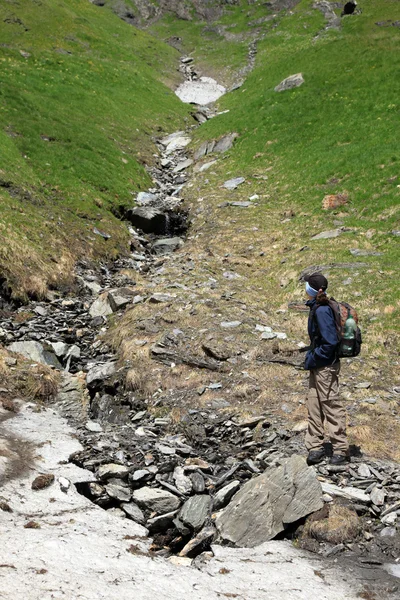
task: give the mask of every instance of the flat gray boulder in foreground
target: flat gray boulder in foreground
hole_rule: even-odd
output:
[[[323,507],[321,486],[316,477],[315,472],[312,468],[308,467],[304,458],[294,455],[285,461],[281,466],[272,468],[261,475],[251,480],[235,495],[230,503],[217,518],[216,523],[220,538],[224,541],[232,543],[240,547],[255,547],[262,543],[273,539],[289,525]]]

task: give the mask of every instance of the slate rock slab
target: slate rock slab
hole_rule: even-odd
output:
[[[314,470],[308,467],[304,458],[294,454],[280,466],[271,468],[261,475],[251,480],[235,495],[233,499],[216,519],[216,524],[221,540],[235,545],[239,547],[254,547],[275,537],[289,525],[323,507],[321,486],[316,477]]]
[[[21,341],[19,342],[15,342],[8,346],[7,350],[20,354],[31,361],[47,365],[52,366],[58,369],[62,369],[62,366],[53,352],[46,351],[40,342],[32,341]]]
[[[179,508],[180,502],[178,498],[168,491],[154,488],[144,487],[133,492],[132,497],[135,503],[140,507],[156,513],[160,515],[175,511]]]
[[[335,230],[330,230],[322,232],[313,236],[311,239],[315,240],[324,239],[328,239],[335,238],[341,235],[343,231],[340,229],[333,229]]]
[[[286,78],[277,85],[274,89],[276,92],[280,92],[295,88],[301,86],[305,81],[302,74],[301,73],[297,73]]]
[[[238,177],[226,181],[223,185],[226,189],[231,190],[233,190],[237,188],[237,187],[245,182],[245,178],[243,177]]]
[[[210,497],[206,495],[196,495],[198,496],[193,496],[187,500],[183,506],[179,515],[179,519],[186,525],[197,531],[203,526],[210,512],[212,502]]]

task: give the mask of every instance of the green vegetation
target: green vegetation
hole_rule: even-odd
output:
[[[369,267],[354,271],[332,270],[336,295],[343,294],[372,317],[378,316],[381,327],[399,326],[400,316],[399,269],[399,239],[391,231],[400,229],[400,156],[399,151],[400,29],[391,25],[395,18],[396,1],[362,1],[361,13],[343,18],[341,30],[324,30],[324,18],[310,0],[302,0],[291,13],[278,15],[276,29],[266,22],[267,34],[259,43],[256,67],[241,88],[225,96],[219,103],[219,109],[230,111],[210,121],[198,130],[198,140],[217,138],[228,131],[237,131],[240,135],[233,150],[216,166],[214,175],[208,171],[206,176],[209,182],[199,193],[217,189],[223,177],[244,175],[250,184],[239,188],[234,199],[246,199],[252,192],[260,195],[259,207],[238,216],[242,230],[257,226],[262,234],[252,234],[249,242],[270,240],[275,243],[276,253],[268,252],[268,275],[263,268],[261,278],[254,273],[254,283],[274,292],[272,301],[278,305],[298,292],[297,273],[308,265],[364,261]],[[273,88],[288,75],[302,72],[306,82],[301,87],[277,94]],[[349,204],[332,211],[321,210],[324,195],[348,192]],[[311,241],[313,234],[343,226],[352,230],[334,239]],[[352,257],[351,248],[382,253],[378,256]],[[343,287],[341,282],[355,273],[353,284]],[[275,285],[281,280],[289,280],[278,292]],[[232,239],[232,230],[226,235],[227,247]],[[214,244],[223,244],[223,226],[222,235]],[[216,212],[217,220],[225,218]],[[381,26],[375,23],[388,21]]]
[[[0,168],[0,225],[2,242],[0,250],[0,277],[7,279],[16,295],[44,293],[48,285],[59,286],[69,279],[76,257],[112,256],[126,247],[127,231],[113,214],[131,203],[135,192],[148,186],[150,182],[143,165],[151,162],[152,148],[151,136],[158,131],[171,131],[184,125],[183,119],[190,113],[165,84],[175,83],[178,51],[123,22],[118,17],[83,0],[41,1],[22,0],[17,3],[2,3],[0,7],[0,145],[2,158]],[[107,241],[92,232],[95,227],[112,236]]]

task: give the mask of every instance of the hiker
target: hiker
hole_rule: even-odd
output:
[[[309,390],[307,399],[308,419],[308,429],[306,435],[305,444],[308,451],[307,464],[312,465],[318,464],[325,458],[324,439],[324,423],[326,422],[329,436],[333,449],[333,455],[330,460],[331,465],[343,465],[350,461],[348,441],[346,435],[346,414],[345,409],[339,397],[339,384],[340,362],[338,355],[338,335],[334,315],[332,309],[329,305],[326,290],[328,286],[328,280],[320,273],[314,273],[306,278],[306,293],[309,299],[306,304],[310,309],[308,328],[311,344],[305,359],[305,369],[310,371],[309,378]]]

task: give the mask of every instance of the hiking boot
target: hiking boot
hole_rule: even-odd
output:
[[[319,464],[326,456],[324,447],[320,449],[310,451],[307,457],[307,463],[309,466]]]
[[[333,454],[333,455],[330,460],[330,465],[337,466],[345,465],[349,463],[350,463],[350,456],[345,454]]]

